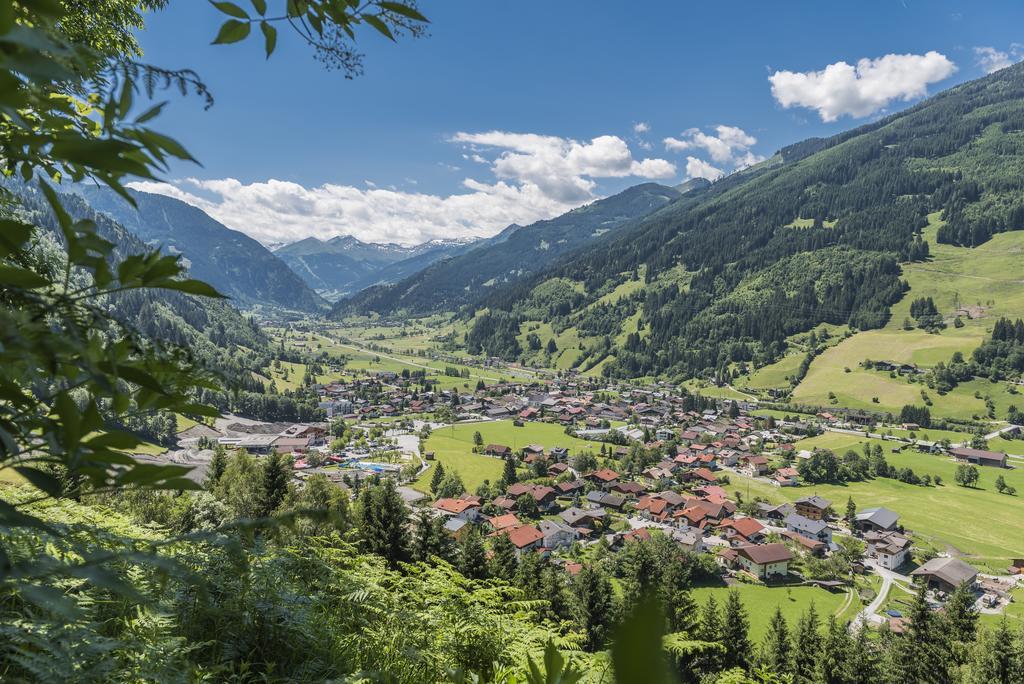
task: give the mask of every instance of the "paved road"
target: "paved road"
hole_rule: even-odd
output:
[[[882,585],[873,601],[861,611],[851,623],[851,627],[858,627],[863,624],[882,621],[883,619],[878,612],[897,580],[906,582],[910,579],[900,574],[880,567],[868,560],[867,565],[882,578]]]

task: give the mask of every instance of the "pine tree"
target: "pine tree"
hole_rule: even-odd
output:
[[[757,660],[759,666],[776,675],[781,675],[789,673],[791,669],[791,651],[792,645],[788,625],[778,605],[775,610],[759,649]]]
[[[893,641],[889,649],[886,676],[892,681],[916,682],[921,681],[945,681],[947,670],[947,645],[926,600],[926,586],[922,584],[915,596],[908,616],[910,624],[905,633]]]
[[[458,569],[465,577],[478,580],[487,578],[488,574],[486,552],[481,536],[475,529],[471,529],[464,536],[459,545],[459,556]]]
[[[399,562],[407,561],[409,557],[406,545],[406,523],[408,519],[409,511],[392,478],[385,478],[382,484],[365,487],[360,497],[359,513],[360,529],[363,546],[368,551],[382,556],[391,567],[397,567]]]
[[[973,588],[968,582],[964,582],[955,589],[946,603],[942,628],[950,643],[950,652],[956,662],[961,665],[967,658],[966,650],[975,639],[977,630],[978,612],[974,607],[975,599]]]
[[[825,637],[818,662],[818,675],[816,682],[823,684],[846,684],[852,646],[848,623],[838,621],[834,616],[830,616]]]
[[[226,451],[223,445],[217,443],[207,471],[206,483],[205,485],[207,489],[212,489],[219,481],[227,466],[227,458]]]
[[[807,609],[801,616],[798,622],[795,637],[794,660],[793,666],[797,681],[806,682],[813,681],[816,671],[817,659],[820,653],[822,639],[820,632],[820,621],[813,603]]]
[[[511,457],[506,457],[504,464],[503,473],[499,483],[499,488],[503,491],[513,484],[517,483],[517,475],[515,465]]]
[[[848,500],[846,504],[845,519],[851,531],[855,530],[855,525],[857,509],[856,505],[851,497],[848,497]]]
[[[264,517],[272,515],[284,500],[287,493],[288,480],[290,476],[288,459],[274,451],[264,460],[261,477],[261,488],[259,498],[259,505],[260,515]]]
[[[713,596],[709,596],[701,608],[695,631],[697,640],[712,643],[721,643],[723,638],[721,616],[717,602]],[[722,657],[718,651],[709,651],[698,656],[694,661],[693,666],[695,670],[706,674],[717,673],[721,668]]]
[[[1024,647],[1024,633],[1020,636],[1021,644],[1015,649],[1014,640],[1005,615],[994,630],[983,630],[973,646],[965,680],[966,684],[1016,684],[1024,679]]]
[[[572,582],[573,604],[573,612],[577,622],[585,635],[585,648],[592,653],[604,648],[613,626],[615,611],[613,588],[610,581],[603,571],[588,564],[582,568]]]
[[[438,461],[434,467],[434,471],[431,478],[430,487],[431,492],[436,495],[441,482],[445,474],[443,464]]]
[[[879,670],[877,658],[869,634],[869,629],[864,625],[860,625],[850,644],[850,649],[844,670],[844,681],[848,684],[872,684],[878,681]]]
[[[744,668],[748,665],[751,648],[748,635],[749,629],[749,622],[748,617],[737,590],[730,590],[726,601],[722,623],[722,643],[725,649],[723,661],[725,668],[739,667]]]
[[[514,579],[518,566],[515,548],[507,534],[497,534],[492,544],[492,556],[489,563],[491,576],[510,581]]]
[[[434,521],[437,517],[432,515],[429,509],[423,509],[416,515],[415,532],[412,542],[411,555],[412,560],[417,561],[427,561],[434,552],[436,545],[434,538]]]

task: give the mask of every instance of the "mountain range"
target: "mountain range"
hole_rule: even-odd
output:
[[[680,199],[685,194],[676,189],[653,183],[645,183],[576,209],[552,219],[539,221],[524,227],[512,226],[493,238],[473,245],[462,254],[439,261],[394,284],[369,288],[351,299],[336,303],[332,313],[339,316],[349,312],[391,312],[402,310],[418,313],[452,310],[477,302],[490,291],[534,273],[562,255],[616,233],[622,226]]]
[[[367,243],[350,236],[337,236],[326,240],[310,237],[275,249],[274,254],[282,259],[309,286],[326,298],[331,300],[356,293],[372,285],[397,281],[416,273],[436,261],[458,255],[470,249],[480,241],[475,238],[464,240],[434,240],[410,247],[393,244]]]
[[[170,253],[182,254],[193,276],[211,284],[241,306],[263,305],[305,312],[316,312],[326,308],[326,302],[318,295],[281,260],[260,243],[241,232],[228,228],[195,206],[168,196],[131,190],[138,209],[133,208],[122,198],[107,188],[84,187],[76,189],[95,210],[109,216],[150,246],[158,246]]]

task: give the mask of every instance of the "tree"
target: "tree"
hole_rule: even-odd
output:
[[[518,477],[516,471],[515,464],[512,457],[510,456],[504,459],[503,473],[499,481],[498,486],[503,491],[513,484],[517,482]]]
[[[213,455],[208,468],[205,486],[208,489],[212,489],[216,486],[226,469],[228,461],[226,451],[223,445],[217,444],[213,451]]]
[[[748,636],[749,628],[749,621],[738,591],[730,589],[724,609],[722,624],[722,637],[721,642],[725,649],[723,664],[725,668],[740,667],[746,667],[749,663],[751,648]]]
[[[412,542],[411,556],[414,561],[426,561],[435,556],[450,562],[454,559],[454,540],[444,528],[445,518],[433,515],[428,509],[422,509],[416,518],[415,531]]]
[[[994,486],[997,492],[1004,493],[1007,487],[1004,477],[1002,475],[998,475],[995,481]]]
[[[461,496],[466,491],[465,486],[461,477],[457,472],[452,471],[445,474],[440,483],[436,493],[438,498],[456,498]]]
[[[923,682],[944,680],[948,667],[948,646],[940,629],[936,629],[936,619],[929,607],[925,596],[927,589],[923,583],[916,593],[908,615],[910,624],[905,633],[894,640],[888,649],[888,659],[886,676],[889,681]]]
[[[480,533],[474,528],[471,527],[459,543],[459,552],[458,569],[467,578],[479,580],[486,579],[488,575],[486,552]]]
[[[1024,680],[1024,637],[1019,637],[1020,643],[1015,646],[1012,632],[1004,615],[995,629],[982,631],[971,649],[965,680],[967,684],[1015,684]]]
[[[855,529],[857,508],[851,496],[846,503],[845,515],[844,518],[848,526],[851,531]]]
[[[538,517],[540,513],[538,504],[535,498],[530,493],[526,493],[519,496],[516,500],[516,511],[521,515],[530,518],[534,518]]]
[[[254,457],[243,450],[237,450],[229,459],[224,472],[219,479],[215,492],[218,498],[227,505],[234,517],[245,518],[257,518],[262,516],[263,504],[263,471]]]
[[[614,623],[615,608],[613,588],[607,575],[600,569],[590,564],[584,566],[572,581],[571,590],[573,597],[573,614],[585,636],[584,648],[592,653],[604,648]]]
[[[480,431],[475,431],[473,435],[473,440],[474,444],[478,447],[483,446],[483,439],[482,435]]]
[[[709,595],[705,603],[701,608],[696,630],[696,638],[702,642],[721,644],[724,638],[721,612],[713,595]],[[708,673],[715,673],[722,669],[722,655],[717,651],[708,651],[699,655],[694,664],[695,668],[701,672]]]
[[[815,606],[812,602],[807,610],[803,613],[798,621],[795,635],[794,662],[794,671],[799,681],[813,681],[817,668],[817,660],[820,656],[822,641],[820,630],[820,622]]]
[[[290,459],[283,456],[275,450],[270,455],[263,459],[262,466],[261,489],[258,510],[261,517],[267,517],[273,514],[283,502],[287,493],[287,487],[291,474],[291,464]]]
[[[847,670],[852,648],[852,643],[848,623],[838,621],[834,616],[829,616],[826,634],[818,660],[818,671],[816,681],[822,684],[847,684]]]
[[[979,472],[976,466],[965,464],[959,464],[956,469],[954,477],[955,482],[965,487],[974,487],[977,483],[979,479]]]
[[[491,576],[503,579],[510,582],[514,579],[518,566],[515,548],[507,534],[497,534],[492,544],[492,555],[489,563]]]
[[[391,567],[397,567],[398,563],[409,559],[407,544],[406,526],[409,514],[408,508],[400,495],[392,478],[385,478],[382,483],[364,488],[359,498],[359,512],[360,534],[364,548],[383,557]]]
[[[791,672],[791,652],[792,646],[788,626],[779,606],[777,606],[764,636],[758,652],[757,662],[759,666],[775,674],[781,675]]]
[[[975,641],[977,629],[978,612],[975,608],[975,596],[973,588],[970,583],[964,582],[953,591],[946,603],[940,626],[941,631],[945,634],[949,642],[949,655],[958,665],[966,662],[970,645]]]
[[[443,479],[445,474],[443,464],[438,461],[434,466],[434,471],[431,478],[430,487],[431,492],[437,495],[441,482]]]

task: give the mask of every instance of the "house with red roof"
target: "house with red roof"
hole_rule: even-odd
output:
[[[433,504],[433,508],[438,511],[442,515],[464,519],[468,521],[474,521],[480,516],[480,504],[472,501],[468,501],[464,499],[444,498],[440,498]]]
[[[525,552],[533,550],[541,547],[544,536],[538,528],[532,525],[520,525],[522,526],[506,529],[503,533],[507,535],[515,548],[517,556],[521,555]]]
[[[765,527],[754,518],[746,517],[742,518],[727,518],[715,528],[733,545],[761,543],[765,538]]]

